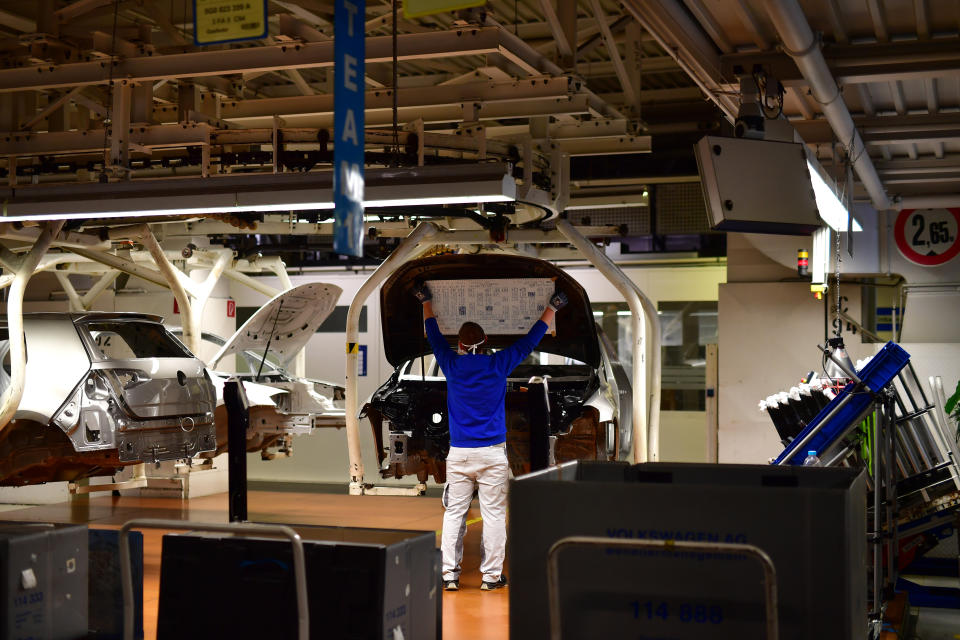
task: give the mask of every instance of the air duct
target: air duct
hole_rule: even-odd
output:
[[[764,5],[784,45],[785,50],[794,60],[799,70],[808,83],[814,97],[821,105],[825,116],[839,141],[848,146],[848,152],[853,161],[853,167],[870,196],[874,208],[879,211],[890,209],[892,205],[841,95],[840,89],[828,66],[800,5],[796,0],[764,0]]]

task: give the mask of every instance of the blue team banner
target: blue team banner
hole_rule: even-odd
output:
[[[335,0],[334,44],[335,56],[334,178],[333,182],[335,211],[334,252],[341,254],[362,257],[363,234],[364,156],[365,0]]]

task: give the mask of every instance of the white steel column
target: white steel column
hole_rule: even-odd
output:
[[[623,296],[631,310],[631,331],[633,338],[632,394],[633,406],[634,462],[658,461],[659,456],[660,389],[661,365],[660,349],[661,345],[659,321],[656,310],[652,303],[609,257],[566,220],[558,220],[557,228],[587,259],[599,271],[612,283]],[[649,338],[645,351],[640,319],[646,315]],[[651,376],[648,393],[646,381],[645,362],[648,357],[651,367]],[[649,418],[646,412],[649,401]],[[647,358],[643,358],[646,350]]]
[[[423,222],[404,239],[384,262],[370,275],[357,292],[349,308],[346,325],[345,412],[349,459],[349,470],[351,479],[349,491],[353,495],[360,495],[366,492],[363,481],[364,477],[361,447],[360,449],[357,387],[358,383],[357,374],[358,359],[359,325],[360,313],[365,302],[374,289],[378,286],[413,254],[420,243],[430,243],[439,230],[438,226],[431,222]]]
[[[138,238],[154,259],[158,268],[174,295],[180,308],[182,321],[183,341],[189,350],[195,354],[199,353],[200,341],[201,337],[199,333],[194,334],[195,327],[199,326],[199,323],[194,321],[192,305],[186,290],[178,277],[178,272],[166,256],[148,225],[142,225],[142,229]]]
[[[10,384],[0,400],[0,432],[12,420],[22,398],[25,380],[26,353],[23,323],[23,299],[26,285],[44,254],[49,248],[64,224],[63,220],[45,222],[42,232],[29,252],[23,258],[14,258],[8,250],[3,250],[5,267],[15,271],[14,278],[11,284],[7,304],[7,317],[10,348]]]

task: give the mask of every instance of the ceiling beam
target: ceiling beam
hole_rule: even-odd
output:
[[[846,44],[850,41],[843,25],[843,21],[838,4],[838,0],[826,0],[825,4],[826,6],[829,21],[833,30],[835,42],[842,44]]]
[[[55,65],[44,65],[0,70],[0,92],[48,89],[107,83],[111,77],[125,78],[130,82],[154,81],[166,78],[217,76],[249,72],[326,67],[332,67],[334,62],[333,40],[319,42],[238,48],[215,51],[199,51],[187,53],[134,57],[119,60],[111,73],[109,61],[103,60]],[[488,27],[433,32],[425,34],[401,34],[398,38],[399,60],[419,60],[495,53],[510,49],[501,27]],[[389,35],[366,38],[366,60],[368,64],[392,61],[392,39]]]
[[[4,9],[0,9],[0,24],[25,33],[36,33],[37,25],[35,21]]]
[[[590,5],[595,17],[610,58],[613,63],[614,69],[623,91],[627,98],[627,103],[632,107],[636,107],[639,103],[635,89],[621,57],[612,33],[609,28],[606,15],[598,0],[590,0]]]
[[[856,116],[852,119],[866,142],[873,145],[886,144],[907,144],[911,142],[957,140],[960,136],[960,113],[938,113],[929,115],[924,114],[888,116]],[[819,144],[832,142],[834,137],[828,123],[820,118],[815,120],[794,120],[790,122],[807,144]]]
[[[539,0],[540,6],[550,26],[556,48],[560,58],[571,58],[574,50],[570,41],[568,41],[566,34],[561,24],[553,5],[553,0]]]
[[[409,89],[400,89],[397,96],[398,106],[408,107],[421,106],[459,105],[466,102],[509,101],[568,97],[579,90],[579,83],[571,78],[561,77],[526,81],[500,82],[470,82],[438,86],[426,91],[419,88]],[[302,96],[235,101],[224,101],[221,106],[221,119],[232,121],[264,117],[312,114],[333,111],[334,95]],[[368,90],[365,95],[365,105],[367,109],[390,108],[393,103],[393,90]]]
[[[108,5],[114,4],[115,0],[76,0],[76,1],[54,12],[57,18],[60,23],[68,23],[77,18],[89,12]]]

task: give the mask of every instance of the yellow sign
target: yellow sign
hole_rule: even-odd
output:
[[[410,18],[424,16],[473,7],[482,6],[486,4],[486,0],[403,0],[403,13],[405,18]]]
[[[196,45],[203,45],[264,38],[267,34],[267,0],[194,0],[194,37]]]

